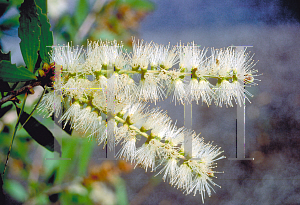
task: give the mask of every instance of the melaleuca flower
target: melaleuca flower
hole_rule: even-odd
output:
[[[149,61],[151,68],[151,69],[155,69],[160,65],[162,56],[163,54],[163,49],[164,49],[162,45],[161,45],[156,44],[152,45],[150,54],[149,55]]]
[[[211,57],[206,57],[207,49],[201,49],[193,43],[187,45],[174,47],[148,43],[133,39],[133,51],[130,56],[123,50],[122,45],[114,41],[108,41],[88,42],[87,52],[83,52],[82,48],[66,46],[62,47],[54,47],[51,60],[58,71],[62,70],[61,79],[57,78],[56,84],[52,86],[55,91],[51,90],[44,96],[38,109],[42,111],[46,111],[49,116],[53,114],[57,115],[64,110],[59,122],[64,122],[64,128],[69,121],[72,128],[81,132],[91,138],[95,138],[98,144],[108,145],[110,149],[117,144],[121,146],[117,156],[151,171],[158,170],[158,174],[163,174],[163,180],[180,189],[186,194],[195,193],[200,193],[203,201],[206,193],[210,196],[214,185],[213,178],[215,173],[220,173],[214,170],[216,161],[222,159],[220,148],[206,143],[201,139],[194,132],[183,127],[177,128],[167,113],[157,108],[149,110],[147,106],[148,102],[157,102],[171,95],[173,101],[183,103],[193,101],[205,103],[209,105],[214,101],[217,106],[233,106],[233,101],[241,107],[247,98],[245,94],[252,96],[245,88],[245,84],[254,84],[255,77],[253,67],[252,57],[244,52],[237,52],[231,48],[216,50],[212,48]],[[146,142],[140,147],[136,148],[136,143],[141,137],[146,138]],[[218,83],[214,86],[209,82],[211,78],[217,79]],[[133,79],[133,75],[139,75],[141,80],[137,82]],[[186,147],[186,137],[192,138]],[[87,75],[92,75],[94,80],[88,80]],[[187,76],[191,76],[191,81],[186,83]],[[179,69],[173,68],[179,61]],[[147,70],[150,62],[151,70]],[[191,146],[192,150],[184,150]],[[104,120],[101,116],[107,116]]]
[[[139,85],[137,89],[138,91],[139,100],[155,102],[161,99],[165,96],[164,91],[163,91],[159,82],[159,79],[152,73],[146,73],[144,77],[145,78],[141,80]]]
[[[148,168],[151,168],[151,171],[155,171],[156,165],[156,157],[159,156],[160,149],[162,145],[162,144],[159,140],[155,139],[151,139],[148,144],[143,144],[142,147],[138,148],[136,152],[136,166],[139,165],[141,166],[147,171]]]
[[[193,41],[191,44],[187,44],[187,46],[181,45],[179,47],[179,59],[180,59],[179,63],[179,67],[183,69],[186,69],[187,72],[191,72],[191,69],[199,67],[202,63],[203,62],[203,58],[205,58],[205,56],[206,50],[201,50],[200,51],[199,46],[195,45]]]
[[[225,104],[227,108],[227,106],[233,107],[232,101],[234,98],[234,89],[233,84],[226,80],[224,80],[217,84],[217,85],[215,97],[215,104],[221,107],[222,107],[223,104]]]
[[[165,160],[165,166],[158,172],[156,176],[164,172],[164,174],[162,178],[165,181],[169,180],[170,183],[173,183],[176,177],[177,171],[178,173],[178,167],[179,169],[177,162],[178,164],[178,160],[175,159],[177,158],[171,158],[171,157]]]
[[[135,69],[139,67],[144,70],[147,70],[149,63],[149,57],[151,50],[151,45],[147,43],[146,42],[144,46],[143,43],[145,42],[139,40],[136,42],[134,38],[133,40],[133,51],[131,59],[131,63],[132,68],[136,68]]]
[[[121,144],[123,145],[119,152],[118,151],[117,155],[119,158],[123,157],[127,160],[125,161],[131,161],[131,163],[135,160],[136,156],[136,135],[135,131],[131,130],[129,131],[127,131],[125,135],[123,137],[123,141]]]
[[[203,102],[206,103],[208,105],[210,105],[212,101],[214,94],[213,90],[212,89],[213,86],[205,79],[201,79],[201,77],[199,82],[197,79],[192,79],[188,87],[189,95],[190,96],[192,101],[196,101],[198,105],[198,102],[201,98],[202,104]]]
[[[58,91],[53,91],[44,95],[37,109],[40,112],[45,112],[44,118],[48,113],[48,117],[52,116],[54,113],[57,118],[61,112],[62,107],[61,104],[62,99],[61,98],[61,93]]]
[[[172,82],[172,84],[168,90],[168,94],[172,92],[173,92],[173,96],[172,101],[176,100],[175,101],[175,106],[177,101],[178,101],[182,104],[184,104],[184,100],[187,99],[187,95],[186,86],[182,81],[181,79],[176,79],[176,80]]]
[[[178,63],[179,59],[176,46],[170,49],[170,43],[169,45],[163,48],[162,49],[161,57],[160,62],[159,61],[161,67],[167,70],[171,68],[176,64]]]
[[[75,73],[81,70],[82,66],[81,65],[84,61],[84,59],[82,47],[70,47],[69,43],[67,46],[55,46],[51,54],[51,58],[56,64],[56,66],[62,66],[63,71],[65,71],[67,70],[68,72]]]

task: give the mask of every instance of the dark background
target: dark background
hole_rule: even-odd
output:
[[[206,197],[205,204],[300,204],[299,146],[300,138],[299,134],[300,122],[300,93],[299,89],[300,53],[299,1],[278,1],[274,0],[264,1],[253,0],[247,1],[238,0],[184,1],[162,1],[156,0],[156,10],[145,18],[141,26],[141,38],[148,42],[153,41],[157,43],[175,45],[179,42],[186,43],[194,41],[203,47],[223,48],[232,45],[250,45],[254,46],[246,50],[254,54],[253,60],[259,61],[255,67],[261,75],[256,78],[262,80],[255,86],[247,89],[254,95],[250,103],[246,101],[246,157],[254,157],[255,161],[231,161],[224,159],[219,162],[216,170],[225,172],[222,174],[215,174],[218,178],[213,180],[223,188],[215,188],[216,193],[210,198]],[[212,141],[223,149],[227,158],[235,157],[235,131],[236,107],[231,108],[201,105],[193,105],[193,129],[207,141]],[[154,173],[138,173],[143,171],[136,170],[128,181],[128,187],[129,199],[141,199],[142,204],[201,204],[201,196],[183,195],[180,190],[170,187],[168,183],[161,183],[152,190],[148,195],[141,191],[142,187],[150,189],[148,179]],[[183,106],[175,106],[167,100],[161,104],[162,109],[167,109],[173,120],[177,119],[177,126],[183,126]]]

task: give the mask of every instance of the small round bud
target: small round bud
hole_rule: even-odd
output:
[[[35,92],[33,88],[30,88],[28,91],[29,94],[34,94]]]
[[[48,63],[44,63],[43,65],[43,69],[44,71],[48,71],[50,69],[50,65]]]
[[[38,70],[38,73],[40,77],[43,77],[47,75],[45,73],[44,70]]]

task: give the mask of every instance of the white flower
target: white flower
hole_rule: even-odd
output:
[[[49,115],[46,117],[50,117],[54,113],[57,118],[61,112],[62,108],[61,102],[62,100],[60,91],[58,91],[54,90],[56,91],[51,91],[43,96],[42,100],[41,100],[40,104],[37,109],[40,112],[47,112],[45,113]]]
[[[183,192],[189,192],[189,190],[193,183],[193,176],[192,171],[188,166],[186,163],[184,163],[180,165],[180,166],[177,170],[177,172],[175,177],[171,184],[174,186],[176,186],[181,189],[186,190]]]
[[[76,121],[80,115],[81,111],[80,104],[76,102],[74,103],[73,103],[71,107],[67,109],[67,110],[63,115],[59,121],[59,123],[60,123],[65,120],[65,123],[63,128],[65,128],[66,125],[68,121],[70,121],[71,127],[74,128],[74,125]]]
[[[172,184],[176,178],[177,171],[179,167],[178,167],[177,163],[178,163],[176,159],[172,158],[170,158],[166,160],[166,164],[165,165],[155,176],[156,176],[162,173],[163,171],[164,173],[164,174],[162,178],[165,182],[166,181],[168,177],[169,178],[169,182]]]
[[[70,47],[69,42],[67,46],[55,46],[51,54],[51,59],[54,63],[55,61],[56,66],[62,66],[62,70],[64,71],[68,71],[72,73],[77,73],[75,72],[81,71],[82,64],[84,60],[83,58],[82,47]]]
[[[161,99],[165,96],[164,92],[161,87],[162,87],[159,82],[159,79],[152,73],[146,73],[145,75],[145,79],[140,80],[140,84],[137,89],[138,89],[138,93],[139,99],[140,100],[155,102]]]
[[[118,153],[117,152],[117,156],[118,158],[122,157],[125,157],[126,160],[130,160],[131,162],[131,163],[135,160],[136,154],[136,135],[135,131],[131,130],[127,132],[125,132],[127,133],[123,136],[124,140],[122,143],[123,146],[122,147]]]
[[[177,54],[177,49],[176,47],[172,47],[172,49],[170,49],[170,43],[169,45],[163,48],[162,49],[160,64],[163,68],[167,70],[173,66],[178,63],[179,59],[178,52]]]
[[[187,46],[181,45],[179,47],[179,57],[180,61],[179,63],[179,67],[182,68],[186,69],[186,72],[190,72],[192,68],[196,68],[200,66],[203,62],[205,58],[206,50],[201,50],[200,51],[199,46],[195,45],[193,41],[191,44],[187,44]]]
[[[170,119],[167,115],[167,113],[166,111],[164,112],[158,108],[155,108],[148,112],[148,116],[146,120],[145,121],[142,126],[147,130],[153,129],[155,128],[159,130],[161,128],[163,128],[163,123],[170,121]]]
[[[184,104],[184,100],[188,99],[187,98],[186,86],[182,81],[181,79],[176,79],[172,84],[169,89],[168,92],[169,94],[172,90],[173,91],[173,95],[172,102],[175,100],[175,106],[177,101],[178,101],[182,104]]]
[[[201,99],[203,105],[203,102],[207,104],[208,105],[210,105],[214,94],[212,88],[213,86],[205,79],[200,79],[199,83],[197,79],[192,79],[190,82],[188,89],[189,89],[191,100],[194,101],[194,99],[197,103],[198,105],[198,101]]]
[[[132,41],[133,47],[133,52],[131,58],[131,66],[134,68],[142,67],[140,69],[147,70],[149,63],[149,56],[151,52],[151,44],[145,43],[145,45],[143,45],[144,42],[138,40],[136,43],[135,38],[133,38],[133,43]]]
[[[151,168],[151,171],[155,171],[156,166],[155,165],[156,160],[156,156],[161,156],[156,154],[159,153],[162,143],[159,141],[155,139],[151,139],[148,144],[143,144],[142,147],[138,148],[136,152],[136,167],[138,164],[140,165],[147,171],[148,167]]]
[[[234,92],[235,86],[234,88],[233,84],[226,80],[224,80],[219,84],[217,84],[216,92],[215,97],[215,104],[218,106],[222,107],[223,104],[225,104],[227,108],[227,106],[233,107],[232,101],[234,97]]]

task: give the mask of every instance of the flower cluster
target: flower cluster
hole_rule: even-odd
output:
[[[147,108],[147,102],[156,102],[173,94],[173,100],[182,103],[189,101],[202,101],[209,105],[214,101],[216,105],[233,106],[233,100],[241,106],[244,96],[244,84],[253,84],[256,71],[251,69],[254,65],[249,55],[243,52],[238,53],[232,48],[216,50],[212,49],[212,57],[206,58],[207,49],[203,50],[193,44],[185,46],[166,46],[133,40],[133,53],[126,53],[116,41],[110,42],[106,41],[90,42],[86,51],[78,47],[62,46],[54,47],[51,56],[57,71],[61,72],[61,76],[55,81],[54,90],[49,90],[42,100],[38,110],[45,111],[49,115],[62,113],[61,122],[70,123],[72,128],[81,131],[92,138],[96,138],[99,144],[111,142],[123,145],[116,156],[131,161],[147,170],[156,171],[163,174],[163,179],[168,181],[172,185],[182,189],[187,194],[200,192],[203,201],[206,192],[210,197],[212,185],[217,185],[211,180],[217,172],[213,170],[216,166],[215,161],[222,159],[220,148],[206,142],[192,131],[183,127],[177,128],[165,112],[157,108],[151,109]],[[186,138],[191,139],[192,151],[184,150],[184,143]],[[136,147],[136,143],[142,137],[146,138],[146,142],[140,147]],[[215,78],[219,81],[214,86],[209,82],[209,78]],[[139,83],[132,79],[134,75],[141,77]],[[179,68],[173,67],[179,62]],[[187,83],[188,75],[190,79]]]

